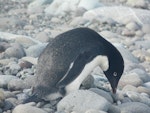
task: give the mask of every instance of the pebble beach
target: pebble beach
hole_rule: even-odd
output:
[[[0,0],[0,113],[78,113],[150,113],[150,0],[72,0]],[[125,66],[124,72],[119,82],[116,95],[112,94],[110,84],[100,68],[98,67],[93,70],[91,74],[82,84],[80,90],[71,93],[67,95],[59,101],[53,101],[49,102],[43,101],[37,103],[33,102],[21,104],[22,101],[28,98],[31,93],[31,88],[34,81],[37,62],[37,59],[48,43],[61,33],[79,27],[87,27],[92,29],[99,33],[103,37],[114,45],[120,52],[124,58]]]

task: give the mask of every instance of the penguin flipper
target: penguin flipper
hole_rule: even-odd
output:
[[[95,56],[94,54],[91,54],[91,52],[84,52],[80,54],[71,65],[64,77],[58,82],[56,86],[60,88],[62,88],[69,84],[70,83],[78,77],[78,76],[82,71],[86,64],[92,60]]]

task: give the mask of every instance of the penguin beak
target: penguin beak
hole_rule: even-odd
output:
[[[118,88],[112,88],[113,95],[114,94],[116,94],[116,89]]]
[[[111,79],[110,83],[112,88],[112,91],[115,95],[116,93],[118,82],[116,79]]]

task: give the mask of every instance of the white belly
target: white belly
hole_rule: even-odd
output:
[[[82,71],[78,77],[72,82],[65,87],[66,91],[66,95],[67,94],[73,91],[78,90],[80,86],[83,81],[93,70],[95,68],[98,66],[100,66],[103,71],[105,71],[109,68],[109,64],[108,59],[106,56],[102,56],[100,55],[96,57],[92,60],[92,61],[85,65],[84,69]]]

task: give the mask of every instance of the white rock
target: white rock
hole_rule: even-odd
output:
[[[73,92],[68,95],[61,100],[57,105],[57,110],[60,111],[70,112],[73,111],[81,113],[83,113],[89,109],[101,110],[106,111],[108,110],[110,104],[109,103],[106,99],[95,93],[87,90],[80,90]]]
[[[149,10],[137,9],[133,9],[128,7],[120,6],[107,6],[105,7],[101,7],[85,12],[83,18],[89,19],[90,20],[94,18],[101,17],[101,16],[103,17],[112,18],[113,20],[118,22],[119,23],[126,24],[126,21],[125,21],[127,18],[128,22],[132,22],[134,21],[140,25],[146,24],[150,24],[150,12]]]
[[[130,6],[142,8],[147,8],[147,4],[148,4],[147,0],[138,0],[136,3],[135,0],[127,0],[126,4]]]
[[[50,3],[54,0],[35,0],[29,4],[28,7],[28,12],[31,13],[41,13],[43,10],[42,6],[45,4]]]
[[[131,85],[126,85],[122,90],[123,92],[132,91],[137,92],[138,91],[136,87]]]
[[[148,34],[149,32],[150,34],[150,24],[145,24],[142,26],[142,30],[143,32]]]
[[[69,12],[75,10],[77,8],[77,4],[78,4],[80,0],[70,0],[72,1],[68,0],[54,0],[50,5],[49,7],[48,7],[44,10],[46,14],[51,15],[64,15],[65,12],[66,14],[67,10]]]
[[[89,1],[85,0],[81,0],[79,4],[78,3],[78,7],[82,7],[86,9],[86,10],[90,10],[101,6],[100,2],[98,1],[100,0],[87,0]]]
[[[9,41],[13,41],[17,39],[18,37],[18,41],[20,37],[21,38],[26,39],[31,40],[27,42],[30,43],[28,42],[33,41],[35,43],[40,44],[41,42],[34,39],[28,36],[18,35],[5,32],[0,32],[0,39],[8,40]],[[19,43],[19,41],[17,42]]]
[[[26,105],[19,105],[15,107],[12,113],[49,113],[39,108],[32,106],[28,105],[24,104]]]

